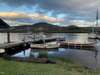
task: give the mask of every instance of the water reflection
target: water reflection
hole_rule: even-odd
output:
[[[38,50],[34,49],[28,49],[24,51],[21,51],[21,52],[14,54],[16,55],[12,55],[12,57],[30,57],[31,55],[36,56],[40,53],[38,52],[43,52],[43,51]],[[48,55],[54,55],[56,53],[57,54],[61,54],[62,56],[61,52],[66,52],[66,49],[62,48],[57,48],[59,49],[53,49],[52,51],[48,51],[47,50]],[[45,53],[46,52],[45,49],[44,51]],[[68,50],[67,51],[68,53]]]
[[[100,61],[100,60],[99,60],[99,61],[96,61],[95,57],[95,52],[91,51],[80,50],[72,49],[68,49],[60,48],[54,51],[48,51],[47,54],[48,52],[48,57],[52,58],[50,57],[54,58],[55,56],[57,58],[61,58],[61,57],[66,59],[70,59],[83,65],[83,66],[87,66],[89,68],[95,69],[96,67],[100,67]],[[20,57],[23,58],[21,57],[26,58],[31,58],[29,57],[37,58],[39,55],[39,51],[38,51],[29,49],[25,51],[25,55],[23,51],[14,55],[10,56],[13,57]],[[97,59],[98,57],[96,57]],[[100,58],[99,56],[99,59],[100,59]]]
[[[13,57],[30,57],[31,49],[28,49],[24,51],[19,52],[21,53],[17,53],[14,55],[11,56]]]

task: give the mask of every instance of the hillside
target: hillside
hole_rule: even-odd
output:
[[[37,32],[44,31],[45,32],[59,30],[63,28],[61,27],[47,23],[41,22],[39,23],[37,23],[32,25],[28,25],[16,26],[12,27],[15,29],[13,30],[26,31],[26,30],[29,31],[33,31]]]
[[[62,27],[55,25],[43,22],[39,22],[41,23],[37,23],[32,25],[26,25],[16,26],[12,27],[15,29],[11,31],[16,32],[30,32],[28,31],[37,32],[42,32],[40,31],[45,32],[57,32],[70,33],[88,33],[92,32],[92,27],[78,27],[74,25],[70,25],[66,27]],[[96,28],[95,26],[95,31],[96,29],[99,33],[100,31],[100,27]]]

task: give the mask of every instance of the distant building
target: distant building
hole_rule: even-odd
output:
[[[11,27],[5,22],[1,19],[0,20],[0,29],[3,29]]]

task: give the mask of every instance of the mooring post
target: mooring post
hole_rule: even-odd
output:
[[[69,48],[69,42],[67,43],[68,45],[68,50]]]
[[[77,50],[76,46],[76,42],[74,45],[75,50],[76,48]]]
[[[7,35],[7,42],[10,43],[10,32],[8,30]]]

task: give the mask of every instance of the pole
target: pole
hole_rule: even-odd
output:
[[[98,21],[99,17],[98,18],[99,12],[98,14],[98,9],[97,7],[96,18],[96,25],[95,32],[97,35],[96,29],[98,25]]]
[[[98,9],[97,7],[96,18],[96,27],[98,26],[98,22],[99,16],[98,18],[99,12],[98,14]]]
[[[7,35],[7,42],[10,43],[10,32],[8,30]]]

